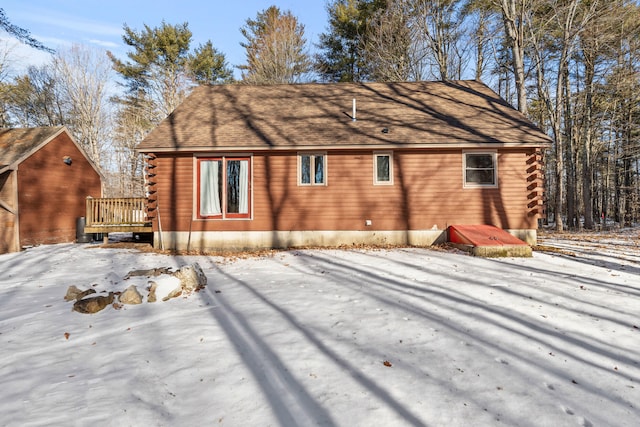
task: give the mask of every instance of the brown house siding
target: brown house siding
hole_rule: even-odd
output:
[[[41,244],[71,242],[76,239],[76,218],[85,216],[85,200],[87,196],[101,197],[101,186],[100,177],[64,131],[18,166],[18,197],[20,221],[20,246]],[[66,155],[72,158],[72,165],[66,165],[62,160]]]
[[[449,81],[445,82],[343,83],[277,85],[215,85],[198,87],[138,145],[138,151],[148,156],[153,170],[149,176],[150,213],[155,216],[154,199],[159,198],[161,221],[156,220],[155,242],[171,247],[217,248],[287,246],[329,246],[354,243],[427,245],[444,240],[448,224],[491,224],[507,230],[533,244],[536,238],[537,221],[543,214],[541,160],[533,152],[550,147],[551,139],[486,85],[478,81]],[[252,219],[197,219],[193,167],[200,164],[192,159],[193,153],[216,156],[252,153]],[[297,152],[304,150],[309,154],[326,153],[326,186],[298,186]],[[374,185],[373,152],[393,150],[393,185]],[[494,183],[496,187],[464,188],[465,150],[495,153],[495,164],[482,157],[470,158],[469,175],[475,182]],[[222,218],[216,206],[207,206],[210,217]],[[205,171],[214,171],[213,163],[207,163]],[[497,176],[490,171],[497,163]],[[308,157],[310,166],[317,157]]]
[[[526,171],[533,152],[529,149],[498,150],[498,188],[463,188],[463,162],[461,149],[397,150],[393,152],[393,185],[373,185],[373,150],[327,150],[326,186],[299,186],[297,176],[297,152],[252,152],[253,219],[223,220],[196,219],[194,160],[193,154],[160,154],[155,161],[154,177],[159,216],[153,221],[157,232],[161,226],[163,232],[248,231],[308,231],[312,230],[365,231],[445,230],[450,224],[477,224],[482,217],[482,222],[507,229],[536,229],[538,214],[526,212],[531,192]],[[364,224],[368,219],[372,225]]]

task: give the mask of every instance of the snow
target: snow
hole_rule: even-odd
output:
[[[541,243],[564,250],[557,252],[534,252],[533,258],[477,258],[455,251],[417,248],[294,250],[234,258],[215,256],[175,256],[90,244],[43,245],[0,257],[0,424],[4,426],[199,426],[461,426],[636,426],[640,417],[640,245],[637,230],[612,236],[595,234],[571,239],[550,235]],[[109,291],[122,291],[134,283],[145,297],[148,281],[168,279],[139,277],[124,278],[131,270],[170,267],[174,270],[196,262],[204,269],[209,284],[200,292],[170,300],[112,308],[91,315],[74,312],[64,296],[68,287],[94,288],[100,296]]]

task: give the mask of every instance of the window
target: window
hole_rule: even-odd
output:
[[[250,218],[251,197],[250,190],[250,158],[220,157],[218,158],[204,158],[198,159],[198,184],[199,188],[198,207],[198,218],[217,218],[221,219],[242,218]]]
[[[386,152],[382,152],[378,153],[374,153],[374,185],[389,185],[393,184],[393,160],[392,153]]]
[[[326,154],[311,153],[309,154],[299,154],[299,185],[326,185]]]
[[[496,160],[496,153],[464,153],[464,187],[497,187]]]

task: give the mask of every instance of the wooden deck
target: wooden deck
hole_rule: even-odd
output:
[[[86,212],[84,233],[97,233],[104,234],[105,243],[108,239],[108,233],[113,232],[149,233],[153,232],[151,221],[147,218],[146,211],[147,198],[86,198]]]

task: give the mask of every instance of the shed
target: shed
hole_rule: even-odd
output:
[[[452,224],[488,224],[504,229],[530,243],[535,243],[538,220],[544,215],[542,152],[551,142],[549,137],[483,83],[476,81],[443,82],[347,83],[276,85],[237,85],[200,86],[141,142],[137,150],[146,156],[149,216],[153,218],[155,244],[174,249],[209,250],[364,244],[383,245],[429,245],[446,240],[446,228]]]
[[[73,138],[65,127],[49,127],[0,129],[0,253],[15,252],[26,246],[67,242],[72,242],[76,239],[77,219],[85,216],[86,197],[100,197],[102,193],[102,177],[96,166]]]

